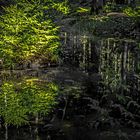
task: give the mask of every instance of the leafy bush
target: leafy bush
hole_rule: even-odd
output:
[[[13,83],[7,83],[7,82],[3,84],[1,88],[0,97],[0,107],[1,105],[0,112],[0,116],[4,118],[5,122],[6,123],[10,124],[21,125],[22,123],[26,123],[27,115],[26,116],[27,110],[27,109],[20,105],[20,95],[16,93],[14,87]]]
[[[58,11],[62,13],[67,14],[68,10],[66,4],[68,3],[51,0],[46,0],[42,1],[40,0],[34,1],[28,2],[30,1],[19,0],[21,1],[16,1],[15,0],[16,4],[6,7],[3,7],[4,12],[3,13],[0,17],[0,58],[3,59],[3,63],[5,67],[13,67],[16,63],[36,58],[37,57],[42,58],[46,57],[47,58],[51,61],[52,59],[56,61],[57,59],[57,52],[59,44],[59,37],[58,35],[59,27],[55,25],[53,21],[54,21],[57,14],[58,17],[58,13],[56,14],[55,11]]]
[[[140,18],[140,6],[139,6],[135,8],[129,7],[128,7],[124,9],[124,13],[125,13],[129,16],[131,17]]]
[[[51,83],[47,85],[47,87],[42,85],[42,86],[37,84],[38,82],[32,79],[28,80],[27,80],[19,84],[17,84],[10,82],[4,82],[1,88],[0,95],[0,116],[3,117],[6,124],[20,125],[25,123],[29,123],[29,116],[35,117],[37,113],[38,114],[41,115],[45,114],[46,115],[50,112],[52,108],[56,103],[56,101],[55,97],[57,96],[58,88],[55,84]]]

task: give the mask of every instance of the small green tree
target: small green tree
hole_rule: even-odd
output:
[[[5,9],[6,14],[5,14],[0,17],[1,19],[0,25],[1,29],[0,34],[0,57],[3,58],[4,64],[7,66],[12,66],[14,63],[27,60],[37,56],[41,56],[50,57],[50,59],[51,59],[56,51],[57,48],[59,44],[58,41],[57,30],[58,32],[58,27],[55,27],[53,23],[49,19],[44,21],[40,22],[36,16],[28,17],[26,12],[16,6],[12,6]]]
[[[6,7],[3,8],[4,12],[3,13],[0,17],[0,56],[3,60],[3,64],[7,67],[12,67],[17,63],[28,60],[36,58],[40,58],[44,57],[51,61],[52,60],[57,60],[57,52],[59,44],[59,38],[58,33],[59,27],[54,24],[53,20],[55,20],[55,16],[59,14],[54,11],[58,11],[66,14],[68,11],[66,5],[65,7],[66,2],[60,2],[53,0],[39,0],[35,1],[35,0],[30,1],[20,0],[18,1],[14,0],[14,4],[10,6]]]

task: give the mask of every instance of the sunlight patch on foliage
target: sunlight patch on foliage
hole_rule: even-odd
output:
[[[6,82],[4,82],[1,88],[0,95],[0,115],[4,120],[6,124],[11,124],[19,126],[20,125],[27,123],[29,123],[29,117],[31,116],[35,117],[36,114],[40,114],[40,115],[44,114],[47,115],[51,110],[56,103],[56,98],[58,90],[58,86],[53,83],[48,83],[47,85],[42,81],[41,80],[32,78],[34,79],[29,79],[25,80],[20,83]]]
[[[127,7],[126,10],[125,8],[123,12],[129,16],[132,17],[140,17],[140,6],[136,7],[135,9],[132,9],[131,7]]]
[[[77,13],[88,13],[90,10],[90,8],[88,8],[78,7],[77,11],[76,9]]]
[[[27,1],[21,0],[16,2],[16,4],[8,6],[9,7],[3,7],[4,12],[0,17],[0,58],[3,59],[3,63],[5,67],[10,67],[19,62],[29,60],[36,57],[36,56],[45,57],[51,61],[51,59],[57,58],[57,54],[58,46],[60,45],[59,40],[58,31],[59,33],[59,27],[55,25],[52,18],[54,13],[53,14],[54,10],[59,11],[64,14],[68,13],[67,1],[63,2],[61,2],[53,0],[49,0]],[[52,17],[49,16],[52,15]]]

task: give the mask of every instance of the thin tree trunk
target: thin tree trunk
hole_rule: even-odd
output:
[[[5,140],[8,140],[8,125],[6,121],[5,126]],[[5,94],[5,100],[4,98],[5,102],[5,108],[7,108],[7,94]]]
[[[39,117],[37,112],[36,116],[35,121],[36,126],[35,131],[36,140],[40,140],[39,136],[38,135],[38,129]]]
[[[84,34],[83,41],[84,39],[83,48],[83,60],[84,70],[86,73],[86,65],[85,67],[86,63],[86,42],[85,44],[86,40],[86,36]]]
[[[65,105],[63,110],[62,121],[64,120],[66,112],[68,101],[67,102],[67,97],[63,98],[65,99]]]
[[[125,86],[126,82],[126,67],[127,53],[127,43],[124,44],[124,46],[125,44],[124,49],[122,53],[122,59],[121,62],[122,60],[121,65],[121,77],[122,85]],[[122,95],[124,90],[122,87],[121,90]]]
[[[5,125],[5,140],[8,140],[8,126],[6,122]]]

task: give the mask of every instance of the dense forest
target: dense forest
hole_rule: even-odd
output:
[[[0,0],[0,140],[140,140],[140,0]]]

